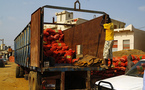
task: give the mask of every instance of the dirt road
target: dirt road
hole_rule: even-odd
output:
[[[7,66],[6,64],[4,68],[0,67],[0,90],[29,90],[28,87],[28,80],[26,80],[23,78],[16,78],[15,75],[16,66],[18,66],[16,64],[12,62],[8,62],[8,64]]]

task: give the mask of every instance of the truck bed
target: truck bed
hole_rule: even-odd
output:
[[[56,66],[54,67],[45,67],[41,70],[46,71],[63,71],[61,72],[70,71],[91,71],[95,70],[100,71],[104,69],[100,67],[86,67],[72,66]]]

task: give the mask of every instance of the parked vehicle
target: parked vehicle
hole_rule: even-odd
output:
[[[8,59],[3,58],[5,65],[9,64],[8,63]]]
[[[143,63],[145,63],[145,59],[141,60],[130,69],[125,75],[121,75],[119,76],[113,77],[98,81],[95,83],[97,85],[98,89],[99,90],[142,90],[143,86],[143,77],[144,71],[141,65]]]
[[[3,58],[0,58],[0,67],[5,67],[5,63]]]
[[[53,59],[54,58],[45,59],[43,49],[44,43],[43,36],[44,24],[64,25],[69,26],[73,24],[69,24],[55,23],[56,22],[50,23],[44,22],[44,8],[49,8],[67,10],[78,11],[83,12],[87,12],[104,14],[106,13],[102,12],[101,12],[89,10],[76,10],[72,8],[61,7],[53,6],[46,5],[46,6],[41,7],[34,12],[31,16],[31,21],[23,30],[14,40],[15,54],[15,63],[19,64],[18,65],[16,68],[16,78],[24,76],[24,78],[28,78],[29,82],[29,88],[30,90],[55,89],[65,90],[72,89],[85,89],[90,90],[91,87],[90,82],[91,81],[90,79],[91,71],[96,70],[102,70],[101,68],[95,67],[86,67],[72,66],[72,64],[62,64],[58,63],[56,64],[52,63]],[[94,42],[100,50],[99,44],[102,44],[100,38],[96,39],[95,41],[99,40],[98,41],[99,43],[97,44]],[[95,33],[96,37],[101,35],[102,33],[103,32],[99,33]],[[93,24],[95,28],[94,29],[96,29],[96,26],[93,22]],[[102,18],[98,19],[101,21]],[[89,29],[84,28],[88,31]],[[100,25],[100,21],[99,23],[98,27]],[[91,26],[91,31],[93,28]],[[46,54],[48,55],[52,54],[49,52],[50,54]],[[88,25],[84,25],[82,26],[86,26]],[[71,58],[70,56],[67,58]],[[80,27],[81,29],[81,26],[77,26]]]

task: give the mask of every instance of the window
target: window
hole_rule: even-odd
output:
[[[117,29],[117,25],[114,25],[114,29]]]
[[[71,16],[69,13],[68,15],[69,19]]]
[[[114,40],[113,49],[112,47],[112,52],[117,51],[118,51],[118,40]]]
[[[127,50],[130,49],[130,40],[123,40],[123,50]]]

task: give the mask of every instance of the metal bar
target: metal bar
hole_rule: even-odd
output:
[[[43,68],[43,72],[47,71],[48,72],[55,71],[59,71],[63,72],[68,71],[95,71],[93,70],[101,71],[105,69],[98,67],[84,67],[72,66],[68,67],[70,66],[59,66],[57,67],[45,67]]]
[[[43,48],[43,33],[44,19],[44,9],[41,9],[41,17],[40,15],[41,20],[40,23],[41,21],[40,26],[40,35],[41,33],[40,38],[40,64],[39,62],[41,69],[41,73],[43,73],[42,68],[44,63],[43,62],[43,51],[44,53]]]
[[[74,4],[74,9],[76,9],[76,5],[78,2],[79,6],[79,11],[80,9],[81,5],[80,7],[80,2],[77,0]]]
[[[44,24],[50,24],[61,25],[73,26],[76,24],[68,24],[58,23],[54,23],[44,22]]]
[[[14,41],[20,36],[22,32],[24,32],[25,29],[30,26],[31,22],[31,20],[26,26],[18,35],[14,40]]]
[[[99,11],[88,10],[82,9],[77,9],[65,7],[56,6],[46,5],[41,8],[50,8],[57,9],[66,10],[77,11],[82,12],[93,13],[106,14],[105,12]]]
[[[16,49],[14,50],[19,50],[30,45],[30,43],[26,45]]]

